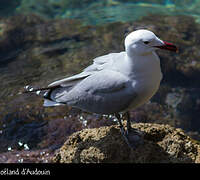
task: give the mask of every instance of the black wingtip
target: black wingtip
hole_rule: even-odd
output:
[[[42,92],[46,91],[50,89],[50,87],[44,88],[35,88],[29,85],[28,85],[24,87],[24,91],[21,91],[19,94],[34,93],[38,95],[41,95],[41,91]]]
[[[34,88],[31,86],[28,85],[24,87],[25,91],[23,92],[28,93],[40,91],[43,91],[48,90],[53,88],[55,87],[51,87],[39,88]]]
[[[34,93],[38,95],[43,97],[45,99],[51,100],[52,102],[51,95],[52,91],[57,88],[61,87],[60,85],[51,87],[41,88],[33,88],[32,86],[28,85],[24,87],[25,91],[21,92],[21,94],[28,93]]]

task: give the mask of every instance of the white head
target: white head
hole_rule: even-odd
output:
[[[161,49],[165,49],[173,51],[177,51],[177,47],[172,44],[161,40],[152,32],[148,30],[140,29],[142,30],[137,30],[129,34],[125,39],[125,48],[128,55],[128,56],[141,55],[146,55],[153,52],[154,51],[159,48]]]

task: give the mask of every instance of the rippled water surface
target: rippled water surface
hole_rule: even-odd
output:
[[[118,52],[123,50],[123,40],[126,33],[138,27],[144,27],[152,30],[165,40],[171,41],[180,46],[180,54],[159,53],[162,59],[162,66],[165,78],[159,91],[153,99],[151,103],[140,109],[132,111],[132,120],[142,122],[159,120],[184,129],[191,133],[196,139],[200,139],[199,132],[200,124],[197,117],[200,111],[200,98],[198,78],[200,74],[200,55],[198,50],[200,46],[199,37],[200,24],[200,0],[148,0],[144,1],[134,0],[40,0],[0,0],[0,7],[0,130],[0,152],[8,153],[0,158],[0,162],[18,162],[22,159],[18,152],[15,157],[14,150],[23,151],[38,150],[29,154],[34,154],[38,152],[38,157],[42,156],[39,149],[45,149],[49,154],[60,146],[70,134],[83,128],[99,127],[103,125],[110,125],[116,123],[113,117],[109,117],[87,114],[69,107],[46,108],[42,107],[42,100],[34,95],[22,94],[23,87],[27,85],[38,87],[43,87],[56,80],[79,72],[92,62],[92,58],[111,52]],[[33,158],[31,162],[38,161]]]
[[[173,15],[182,14],[194,16],[199,22],[200,12],[200,0],[148,0],[144,1],[136,0],[95,0],[97,1],[89,0],[84,0],[80,1],[76,0],[15,0],[7,2],[6,0],[2,0],[0,3],[0,15],[5,16],[15,14],[24,14],[35,13],[48,18],[73,18],[78,19],[83,21],[87,24],[100,24],[109,22],[120,21],[127,21],[139,18],[150,13],[153,14],[162,14]]]

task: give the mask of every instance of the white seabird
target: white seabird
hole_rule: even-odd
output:
[[[81,73],[52,83],[47,88],[35,89],[28,92],[43,91],[47,91],[44,96],[44,106],[50,106],[67,105],[81,109],[85,111],[100,114],[114,114],[117,118],[119,122],[121,131],[127,142],[131,146],[129,134],[132,130],[130,126],[130,120],[128,112],[131,109],[137,108],[149,101],[151,97],[155,94],[159,87],[162,76],[160,65],[160,60],[155,51],[158,49],[164,49],[172,51],[177,51],[176,46],[170,43],[165,42],[160,39],[152,32],[148,30],[140,29],[142,30],[137,30],[129,34],[125,39],[125,51],[118,53],[112,53],[98,57],[93,60],[93,64],[84,69]],[[127,114],[127,131],[124,130],[119,113],[120,112]]]

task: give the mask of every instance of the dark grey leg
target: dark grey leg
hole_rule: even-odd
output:
[[[130,148],[132,147],[131,144],[130,144],[128,139],[126,130],[125,130],[121,120],[120,114],[116,113],[115,116],[117,118],[120,128],[121,133],[123,136],[126,142]]]
[[[131,127],[130,116],[129,112],[127,112],[124,114],[127,121],[127,129],[126,131],[122,123],[121,118],[119,113],[115,114],[116,117],[119,123],[120,129],[121,132],[125,140],[129,147],[135,149],[138,145],[143,144],[143,133],[140,131],[136,129]]]
[[[131,113],[127,112],[126,111],[125,116],[127,120],[127,133],[128,135],[130,131],[131,133],[131,128],[132,130],[131,125],[130,118],[130,114]]]
[[[138,146],[136,145],[143,144],[143,133],[137,129],[131,127],[130,117],[130,113],[128,112],[127,112],[124,114],[126,119],[127,119],[127,127],[126,134],[128,141],[129,139],[129,143],[130,143],[132,148],[136,148]]]
[[[120,114],[116,113],[115,116],[117,119],[119,124],[120,130],[122,134],[125,134],[125,130],[122,123],[121,119]]]

